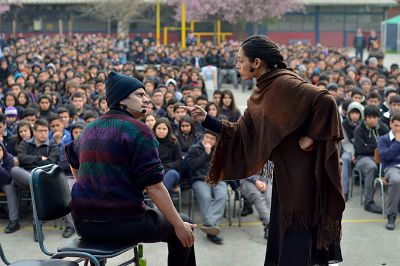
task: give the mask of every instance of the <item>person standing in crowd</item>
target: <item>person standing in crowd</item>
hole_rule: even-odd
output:
[[[362,29],[358,28],[357,31],[356,36],[355,36],[353,41],[353,45],[356,50],[356,57],[362,60],[363,60],[363,53],[366,46],[366,40],[363,33]]]
[[[196,121],[202,121],[205,127],[219,133],[207,181],[215,185],[226,177],[242,179],[257,173],[269,159],[274,162],[274,171],[271,215],[265,265],[278,265],[282,266],[326,264],[342,261],[340,246],[342,215],[345,205],[341,187],[338,144],[343,138],[338,111],[335,101],[328,91],[319,89],[305,82],[295,72],[289,71],[277,46],[271,39],[263,35],[255,35],[244,40],[239,49],[236,66],[244,80],[257,78],[257,86],[248,101],[247,109],[242,117],[235,123],[213,119],[200,107],[187,108]]]
[[[368,44],[367,49],[369,52],[372,47],[372,45],[374,42],[378,42],[379,40],[375,30],[371,30],[370,33],[369,37],[368,38]]]
[[[227,75],[230,78],[233,85],[235,89],[238,89],[238,85],[237,72],[235,68],[235,60],[228,51],[226,51],[220,61],[220,69],[218,79],[218,88],[221,88],[223,82]]]
[[[111,72],[108,76],[106,82],[106,93],[107,101],[110,111],[86,126],[77,143],[66,146],[66,152],[76,180],[71,193],[72,199],[71,204],[72,214],[76,230],[83,239],[99,242],[110,242],[131,244],[140,242],[149,243],[162,241],[168,243],[169,254],[168,259],[168,266],[177,265],[188,266],[196,265],[194,246],[193,224],[189,223],[188,217],[178,214],[166,189],[162,182],[163,178],[163,169],[161,161],[158,155],[158,144],[151,129],[139,120],[146,114],[146,106],[149,101],[143,83],[134,78]],[[159,210],[145,207],[143,192],[144,188]]]

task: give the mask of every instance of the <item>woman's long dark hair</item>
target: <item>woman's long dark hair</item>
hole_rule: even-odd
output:
[[[248,57],[250,62],[253,62],[257,58],[261,59],[267,66],[270,69],[286,69],[287,67],[286,63],[283,62],[283,58],[277,45],[270,39],[264,35],[254,35],[247,38],[242,42],[241,47],[243,52],[246,57]]]
[[[158,119],[157,119],[153,129],[157,139],[159,139],[157,135],[156,134],[156,129],[159,124],[164,124],[166,125],[168,129],[168,133],[166,137],[169,141],[175,142],[178,140],[172,131],[171,125],[168,119],[163,117]]]
[[[189,123],[191,127],[191,131],[190,131],[189,135],[196,135],[196,130],[194,120],[190,117],[192,116],[186,115],[184,115],[181,119],[179,123],[179,132],[181,132],[181,126],[183,122],[185,122]]]
[[[18,105],[24,107],[22,108],[27,108],[31,103],[31,98],[27,92],[23,90],[18,94],[17,98],[17,100],[22,93],[26,98],[27,101],[23,106],[20,102],[19,104],[19,99],[18,101]]]
[[[205,110],[208,114],[210,107],[211,106],[215,106],[217,110],[217,118],[220,112],[219,109],[219,107],[216,103],[212,102],[209,102],[206,106]]]
[[[29,130],[31,134],[31,137],[33,137],[33,129],[29,122],[25,121],[26,120],[22,120],[18,122],[16,132],[17,130],[16,137],[16,149],[17,149],[19,145],[22,141],[23,140],[19,133],[19,130],[20,128],[25,126],[28,127]]]
[[[228,106],[229,111],[233,111],[237,110],[235,102],[234,96],[231,90],[227,89],[222,92],[221,99],[219,105],[219,110],[222,110],[224,106],[223,103],[223,99],[225,95],[226,95],[230,96],[231,100],[231,103],[229,107]]]

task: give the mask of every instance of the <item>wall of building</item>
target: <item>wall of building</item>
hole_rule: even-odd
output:
[[[268,35],[277,42],[286,43],[301,41],[313,43],[319,42],[325,45],[340,47],[345,46],[351,46],[357,28],[361,28],[367,32],[374,30],[380,33],[381,21],[400,12],[400,7],[392,8],[361,6],[336,6],[314,7],[308,6],[304,13],[289,13],[278,20],[265,22],[260,26],[261,32]],[[76,7],[32,5],[22,7],[7,13],[1,17],[0,32],[12,33],[12,21],[15,15],[17,19],[17,33],[30,34],[35,32],[34,20],[41,20],[41,28],[38,32],[49,34],[56,34],[59,30],[59,19],[63,21],[63,32],[68,33],[68,21],[72,17],[72,31],[82,33],[106,33],[110,30],[115,34],[117,27],[117,21],[106,22],[82,16]],[[155,30],[155,24],[143,21],[131,23],[131,31],[145,33]],[[171,10],[162,10],[162,26],[179,26],[179,23],[171,19],[172,15]],[[211,22],[196,23],[196,31],[207,32],[213,32],[215,25]],[[180,31],[171,31],[168,35],[169,42],[178,42],[180,38]],[[227,23],[223,23],[223,31],[233,32],[235,27]],[[246,34],[253,34],[251,25]],[[212,37],[206,37],[203,39],[212,39]],[[236,38],[235,34],[230,38]]]

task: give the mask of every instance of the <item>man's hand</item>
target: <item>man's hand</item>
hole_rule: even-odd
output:
[[[400,132],[399,132],[395,134],[395,140],[399,142],[400,142]]]
[[[49,159],[48,158],[44,156],[42,156],[42,161]]]
[[[212,149],[212,145],[208,143],[206,143],[204,144],[205,152],[208,154],[210,154]]]
[[[314,148],[313,143],[314,145],[314,141],[310,138],[305,136],[303,137],[301,137],[298,142],[301,149],[305,151],[310,151]]]
[[[190,112],[191,116],[192,116],[193,120],[200,122],[202,122],[206,119],[207,113],[203,108],[197,105],[192,106],[194,107],[182,106],[180,107],[183,108],[187,111]]]
[[[158,208],[165,216],[174,228],[175,233],[181,242],[183,246],[188,247],[192,246],[194,243],[194,235],[192,229],[195,225],[184,222],[177,212],[173,204],[169,194],[163,183],[160,182],[153,185],[147,186],[145,188],[148,194]]]
[[[260,180],[256,180],[255,184],[257,188],[260,192],[265,192],[267,188],[267,187],[266,183],[265,183]]]
[[[193,246],[195,239],[194,235],[193,230],[196,226],[195,224],[191,224],[186,222],[183,222],[182,224],[176,227],[174,227],[175,233],[181,242],[183,246],[188,248],[189,247]]]
[[[56,144],[62,143],[61,142],[63,136],[63,133],[60,131],[54,131],[53,134],[53,139]]]

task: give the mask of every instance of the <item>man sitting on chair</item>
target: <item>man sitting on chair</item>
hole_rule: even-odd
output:
[[[192,230],[195,226],[189,223],[189,218],[178,214],[174,207],[168,192],[162,182],[164,173],[158,152],[158,144],[151,129],[139,119],[145,115],[148,100],[143,83],[134,78],[110,72],[106,81],[106,98],[110,111],[86,126],[75,144],[66,145],[67,156],[76,181],[72,188],[71,210],[76,230],[81,237],[90,241],[123,243],[130,244],[140,243],[167,242],[169,251],[168,265],[196,266],[194,248],[194,235]],[[145,207],[143,194],[144,188],[159,210]]]
[[[380,155],[384,176],[386,180],[389,184],[388,195],[388,211],[387,216],[388,222],[385,227],[389,230],[395,230],[395,222],[397,214],[400,197],[400,111],[391,116],[390,121],[390,129],[391,129],[389,133],[380,137],[378,144],[379,155]]]
[[[220,232],[220,228],[218,225],[223,216],[227,199],[227,183],[221,180],[215,187],[205,182],[205,178],[208,174],[210,167],[210,165],[212,150],[216,142],[217,137],[216,133],[206,129],[202,140],[190,148],[186,156],[189,164],[193,173],[192,180],[192,186],[196,200],[199,206],[203,224],[200,229],[207,234],[207,238],[215,244],[221,244],[223,240],[222,238],[218,236]]]

